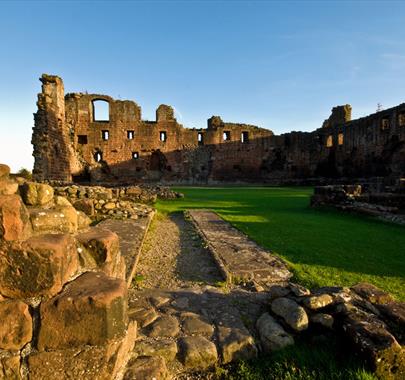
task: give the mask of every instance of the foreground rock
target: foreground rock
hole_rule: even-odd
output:
[[[30,314],[28,305],[20,301],[14,300],[9,300],[0,302],[0,318],[1,322],[0,333],[0,349],[7,350],[19,350],[32,339],[32,319]]]
[[[278,298],[271,303],[271,310],[277,315],[283,318],[286,323],[293,329],[296,331],[301,331],[307,329],[308,325],[308,318],[307,314],[304,309],[291,299],[282,297]]]
[[[63,292],[48,301],[42,303],[40,308],[41,324],[38,340],[38,349],[43,350],[78,347],[86,345],[103,345],[110,341],[124,336],[127,324],[126,312],[127,308],[126,285],[124,281],[107,277],[103,272],[89,272],[82,275],[66,286]]]
[[[270,352],[282,349],[290,345],[294,345],[294,340],[292,336],[285,331],[279,323],[269,314],[265,313],[257,320],[256,327],[259,333],[262,346],[265,351]]]
[[[26,182],[20,186],[19,190],[23,200],[25,204],[32,206],[42,206],[47,204],[53,200],[54,193],[54,189],[50,186],[45,184],[32,182]]]
[[[55,235],[50,234],[33,237],[24,242],[14,242],[11,244],[0,247],[0,293],[7,297],[18,298],[25,298],[39,296],[44,296],[49,297],[58,293],[66,282],[77,272],[79,264],[76,246],[76,242],[71,235],[65,235],[63,234]]]
[[[203,337],[197,336],[193,336],[191,337],[187,337],[182,339],[180,343],[181,347],[181,352],[183,364],[187,367],[190,367],[194,369],[204,369],[213,365],[216,363],[218,357],[217,350],[215,344]]]
[[[375,316],[355,308],[351,308],[345,315],[342,324],[343,331],[359,353],[367,360],[371,367],[380,378],[385,379],[401,379],[405,378],[405,351],[397,341],[393,335],[388,331],[385,324]]]
[[[29,219],[29,214],[19,195],[0,195],[0,239],[3,239],[7,241],[22,240],[27,239],[31,233],[31,225]]]

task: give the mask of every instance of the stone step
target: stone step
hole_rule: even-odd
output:
[[[287,281],[292,277],[292,273],[288,270],[286,264],[278,257],[261,247],[250,239],[244,234],[225,221],[214,212],[207,210],[190,210],[185,214],[190,217],[197,230],[207,245],[212,254],[224,277],[228,283],[236,283],[239,281],[248,281],[252,280],[259,284],[264,285],[271,283],[283,283]]]
[[[126,277],[127,285],[129,288],[135,273],[143,243],[151,222],[154,216],[154,211],[148,215],[148,216],[134,220],[130,219],[126,220],[108,219],[98,224],[98,226],[109,230],[117,234],[120,240],[120,244],[121,256],[124,258],[126,266]]]

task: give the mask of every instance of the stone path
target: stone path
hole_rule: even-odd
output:
[[[265,292],[261,293],[248,292],[240,289],[229,292],[210,286],[204,286],[199,289],[159,290],[146,290],[142,291],[130,290],[129,299],[129,311],[130,319],[138,322],[138,337],[128,371],[128,379],[149,379],[155,376],[158,379],[168,378],[170,373],[174,379],[189,379],[208,378],[209,372],[202,375],[198,371],[203,371],[218,363],[226,363],[239,359],[248,359],[256,356],[258,352],[255,342],[254,324],[265,308],[269,301],[269,294]],[[149,370],[145,371],[145,365]]]
[[[266,285],[273,283],[283,283],[288,281],[293,276],[283,261],[258,245],[241,232],[222,219],[215,212],[204,210],[191,210],[187,212],[195,226],[211,252],[223,275],[230,283],[244,282],[253,280],[260,285],[266,287]]]
[[[257,355],[254,324],[268,303],[268,294],[250,292],[235,286],[226,284],[211,254],[190,222],[181,213],[166,217],[160,215],[154,220],[145,240],[138,266],[136,270],[138,280],[129,290],[129,311],[130,319],[138,323],[138,338],[125,379],[165,379],[172,375],[176,379],[207,379],[207,372],[201,372],[217,363],[227,363],[236,359],[253,357]]]
[[[124,258],[126,266],[126,274],[127,286],[130,286],[138,263],[142,245],[154,215],[154,213],[151,213],[146,216],[138,219],[132,220],[133,219],[124,220],[108,219],[98,224],[98,226],[105,228],[119,235],[121,255]]]
[[[146,238],[143,246],[140,260],[136,271],[138,278],[143,280],[138,282],[137,289],[155,289],[198,288],[202,285],[214,285],[223,279],[210,253],[205,247],[200,237],[195,231],[193,226],[189,221],[185,220],[183,214],[175,214],[168,217],[158,215],[153,222],[149,233]]]

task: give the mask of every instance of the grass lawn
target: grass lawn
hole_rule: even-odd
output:
[[[289,264],[294,273],[296,281],[308,287],[335,285],[350,285],[362,281],[366,281],[390,292],[399,300],[405,301],[405,228],[368,218],[345,214],[331,210],[317,210],[310,208],[309,203],[312,188],[230,187],[222,188],[185,188],[175,189],[184,193],[184,198],[171,201],[159,201],[156,206],[159,212],[166,213],[176,212],[192,208],[207,208],[217,212],[225,219],[263,246],[284,258]]]

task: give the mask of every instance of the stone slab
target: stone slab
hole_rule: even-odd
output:
[[[108,219],[98,224],[98,226],[109,230],[117,234],[120,240],[121,256],[124,258],[126,266],[126,278],[127,286],[130,287],[138,263],[142,245],[147,232],[154,215],[154,213],[150,213],[147,217],[140,218],[135,220],[122,220]]]
[[[187,213],[190,217],[197,230],[207,245],[213,255],[215,260],[227,282],[233,282],[253,280],[260,284],[279,283],[288,281],[292,276],[291,272],[287,268],[285,263],[280,259],[251,240],[244,234],[219,217],[216,213],[208,210],[189,210]]]

